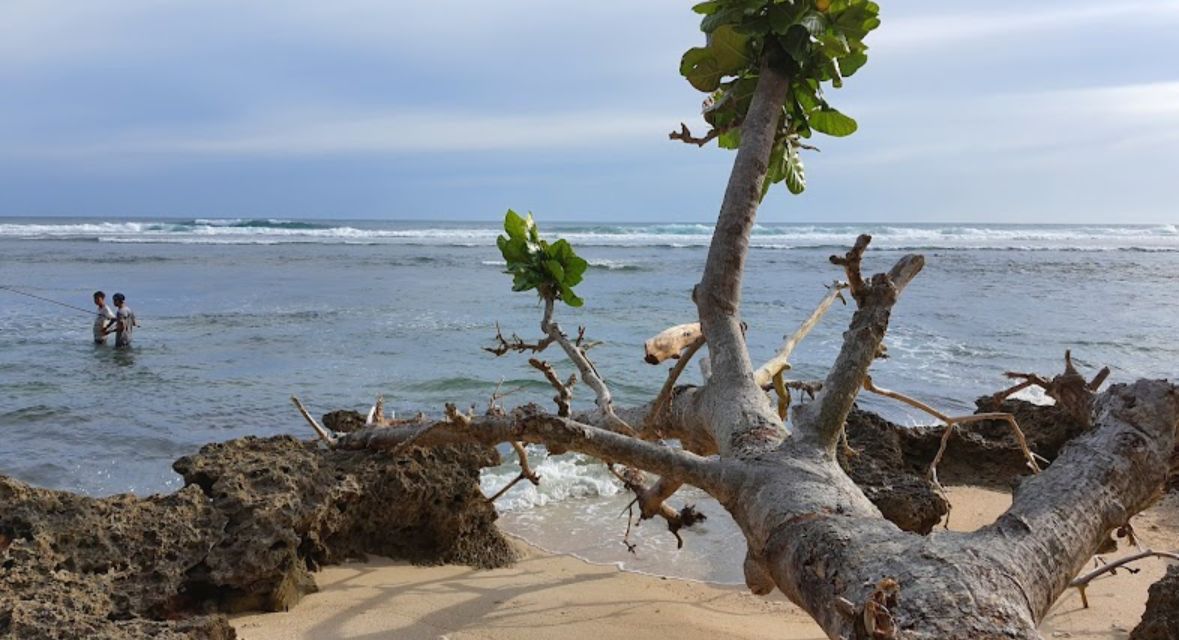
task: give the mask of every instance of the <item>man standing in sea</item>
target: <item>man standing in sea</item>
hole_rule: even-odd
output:
[[[130,348],[133,329],[138,326],[134,313],[125,301],[125,296],[121,293],[116,293],[113,297],[113,302],[118,310],[116,314],[116,321],[114,330],[116,333],[115,348]]]
[[[105,293],[102,291],[96,291],[93,295],[93,300],[97,309],[97,313],[93,328],[93,337],[95,345],[105,345],[107,334],[116,321],[116,316],[105,303]]]

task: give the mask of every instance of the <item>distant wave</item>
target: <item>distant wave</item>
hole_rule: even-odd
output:
[[[279,219],[200,218],[183,221],[80,221],[56,222],[44,220],[0,224],[0,237],[30,240],[75,240],[123,243],[232,244],[334,243],[341,244],[392,244],[463,247],[492,247],[500,231],[495,224],[353,223],[314,222]],[[756,225],[751,238],[752,248],[782,250],[843,248],[859,233],[872,233],[875,246],[882,249],[936,251],[973,250],[1008,250],[1127,251],[1160,252],[1179,251],[1179,229],[1174,224],[1152,225],[1024,225],[764,224]],[[713,226],[705,224],[551,224],[544,229],[554,237],[564,238],[582,247],[642,247],[656,249],[700,248],[709,245]],[[592,265],[604,268],[624,268],[603,264]]]

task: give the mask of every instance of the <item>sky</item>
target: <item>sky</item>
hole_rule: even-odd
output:
[[[701,129],[701,98],[677,73],[681,53],[704,42],[689,0],[288,0],[284,2],[91,0],[66,3],[2,0],[0,12],[0,216],[241,217],[493,220],[509,207],[562,221],[708,221],[716,215],[734,154],[667,140],[681,121]],[[883,25],[868,38],[870,62],[827,99],[860,122],[860,131],[847,139],[815,138],[821,151],[805,154],[809,189],[800,197],[772,190],[759,213],[761,221],[1123,223],[1179,223],[1179,0],[943,1],[881,0]]]

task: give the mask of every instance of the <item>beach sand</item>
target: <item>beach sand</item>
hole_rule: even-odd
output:
[[[622,572],[612,566],[592,565],[571,557],[551,555],[521,543],[524,558],[512,568],[484,571],[459,566],[421,567],[385,560],[328,567],[316,576],[322,592],[308,596],[290,612],[236,616],[232,621],[241,639],[258,640],[495,639],[583,638],[597,640],[651,640],[673,637],[679,640],[715,640],[719,638],[783,638],[793,640],[821,640],[825,636],[809,617],[778,594],[768,598],[753,596],[742,589]],[[1098,579],[1088,590],[1091,608],[1083,609],[1075,589],[1062,596],[1041,627],[1045,638],[1123,639],[1141,618],[1149,586],[1163,575],[1166,565],[1159,559],[1138,562],[1136,575],[1124,572]],[[992,522],[1010,503],[1009,495],[975,488],[951,488],[951,529],[967,531]],[[1133,519],[1144,545],[1157,549],[1179,549],[1179,501],[1172,498]]]

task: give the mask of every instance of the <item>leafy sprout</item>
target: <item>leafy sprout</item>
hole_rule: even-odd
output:
[[[693,10],[702,15],[701,29],[707,36],[707,46],[690,48],[681,59],[680,73],[698,90],[708,94],[703,114],[721,148],[734,149],[740,147],[741,126],[751,102],[763,60],[790,79],[790,88],[773,148],[762,197],[773,183],[784,182],[791,193],[800,194],[806,187],[805,171],[799,153],[814,132],[840,137],[856,132],[857,122],[828,104],[823,89],[826,84],[838,88],[867,62],[866,35],[880,25],[878,4],[869,0],[711,0],[694,5]]]
[[[535,289],[542,298],[551,298],[563,301],[571,307],[581,307],[584,301],[574,293],[573,287],[581,282],[589,263],[575,254],[571,245],[564,238],[550,244],[542,239],[530,213],[526,217],[522,217],[512,210],[507,210],[504,222],[505,235],[497,237],[497,244],[507,264],[506,273],[513,275],[513,291],[524,291]]]

